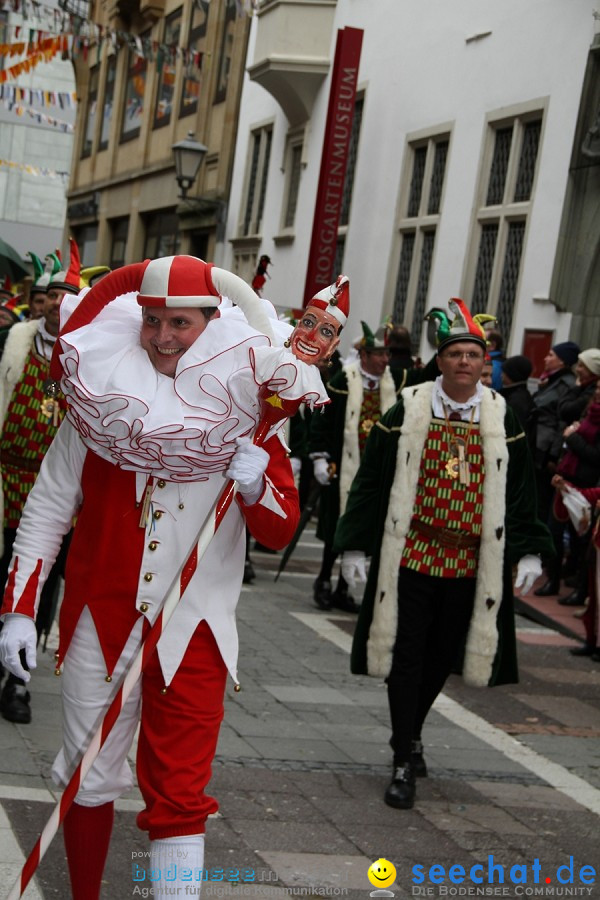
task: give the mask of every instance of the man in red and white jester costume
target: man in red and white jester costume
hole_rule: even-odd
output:
[[[56,783],[65,786],[89,734],[93,732],[187,556],[227,478],[234,478],[240,490],[197,568],[150,661],[80,789],[63,825],[74,900],[97,899],[112,827],[114,800],[131,787],[132,779],[126,756],[140,721],[136,776],[146,804],[137,821],[151,839],[151,869],[165,871],[179,858],[190,871],[203,869],[205,819],[219,807],[205,792],[217,743],[227,671],[235,681],[238,645],[234,612],[243,580],[246,523],[256,539],[275,550],[288,544],[298,522],[297,494],[284,444],[275,430],[260,448],[249,441],[259,419],[257,360],[268,351],[286,355],[284,369],[298,383],[298,360],[289,350],[269,348],[269,323],[262,302],[240,278],[193,257],[177,256],[123,267],[104,278],[62,315],[59,359],[69,413],[48,453],[22,517],[4,599],[0,656],[5,666],[28,681],[29,675],[19,664],[19,651],[24,648],[30,669],[35,665],[35,613],[40,591],[65,532],[77,516],[66,572],[56,667],[63,667],[63,745],[52,770]],[[297,357],[306,361],[332,354],[344,319],[334,293],[332,306],[319,312],[314,330],[304,330]],[[171,896],[178,881],[153,882],[154,897]],[[238,306],[218,309],[224,295]],[[327,399],[310,395],[317,406]]]

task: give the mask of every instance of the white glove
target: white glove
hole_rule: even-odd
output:
[[[29,669],[35,669],[37,664],[36,657],[37,634],[34,620],[28,616],[12,613],[5,616],[0,637],[0,662],[9,672],[27,683],[30,679],[30,674],[21,664],[19,653],[21,649],[25,649],[25,656]]]
[[[342,555],[341,564],[341,573],[351,590],[355,588],[357,584],[366,582],[366,558],[364,552],[360,551],[347,551]]]
[[[328,485],[330,481],[329,463],[327,459],[323,457],[313,459],[313,464],[314,476],[318,483],[323,486]]]
[[[270,459],[268,452],[252,443],[248,437],[236,438],[237,449],[225,474],[236,481],[245,502],[251,505],[257,501],[262,493],[264,481],[264,474]]]
[[[289,458],[294,478],[297,478],[300,474],[302,466],[302,460],[298,457],[293,456]]]
[[[527,594],[531,589],[535,581],[542,573],[542,567],[540,557],[533,555],[526,555],[519,560],[515,584],[515,590],[521,589],[521,595]]]

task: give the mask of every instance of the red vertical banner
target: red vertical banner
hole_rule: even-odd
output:
[[[334,274],[333,269],[336,251],[337,236],[350,143],[363,34],[363,30],[347,27],[338,31],[324,139],[320,173],[317,192],[304,295],[304,305],[320,290],[332,283]]]

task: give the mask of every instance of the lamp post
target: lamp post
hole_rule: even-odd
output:
[[[189,131],[186,138],[173,145],[172,149],[175,160],[176,178],[180,191],[180,199],[185,200],[188,191],[194,183],[203,159],[207,152],[208,148],[196,140],[193,132]]]

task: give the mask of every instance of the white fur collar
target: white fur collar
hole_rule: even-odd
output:
[[[344,432],[340,479],[340,516],[344,512],[351,485],[360,464],[359,435],[359,428],[360,412],[363,399],[363,378],[362,371],[359,361],[343,367],[347,378],[348,392],[345,414]],[[397,400],[395,385],[388,366],[379,381],[380,406],[382,416]]]

